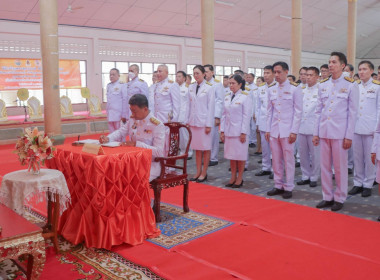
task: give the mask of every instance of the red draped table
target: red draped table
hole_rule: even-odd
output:
[[[160,232],[155,223],[154,214],[150,205],[149,186],[149,180],[151,160],[151,150],[134,147],[103,148],[106,155],[95,155],[81,152],[82,147],[67,145],[57,146],[54,158],[47,161],[47,166],[52,169],[60,170],[65,176],[71,195],[71,206],[62,214],[59,225],[59,231],[64,238],[74,244],[84,241],[86,246],[90,247],[110,249],[114,245],[125,243],[133,245],[141,244],[147,238],[152,238],[158,236]]]

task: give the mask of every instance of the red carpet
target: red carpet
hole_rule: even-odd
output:
[[[126,245],[114,247],[113,251],[132,261],[147,267],[162,277],[170,279],[302,279],[380,279],[380,224],[378,223],[340,214],[271,199],[264,198],[201,184],[191,184],[189,201],[191,210],[234,222],[234,225],[168,250],[148,242],[134,247]],[[14,146],[8,144],[9,148],[1,147],[0,155],[3,160],[0,166],[0,175],[22,168],[17,161],[16,156],[10,153]],[[182,188],[173,188],[162,192],[162,201],[180,206],[182,202]],[[56,258],[49,258],[42,280],[50,278],[57,271],[65,271],[65,265],[60,265]],[[66,274],[66,279],[75,279]]]

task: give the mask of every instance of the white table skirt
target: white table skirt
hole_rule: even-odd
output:
[[[24,213],[24,203],[28,202],[33,198],[37,198],[37,201],[42,201],[45,192],[50,192],[52,195],[52,200],[55,201],[54,193],[60,196],[59,203],[60,201],[60,210],[61,214],[67,207],[71,200],[70,193],[63,173],[54,169],[41,169],[40,174],[36,175],[32,174],[26,170],[21,170],[9,173],[3,177],[0,190],[0,200],[3,204],[12,209],[18,214],[23,215]]]

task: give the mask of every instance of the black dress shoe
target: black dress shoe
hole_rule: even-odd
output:
[[[274,173],[272,171],[268,178],[270,179],[274,179]]]
[[[233,188],[239,188],[243,186],[243,181],[244,183],[243,179],[242,181],[239,185],[235,184],[231,187]]]
[[[218,161],[210,161],[209,164],[209,166],[214,166],[218,165]]]
[[[197,178],[196,182],[199,183],[203,182],[207,180],[207,173],[206,175],[203,179],[199,179],[199,176],[198,179]]]
[[[300,167],[300,162],[296,162],[295,165],[295,167]]]
[[[256,173],[255,172],[255,176],[260,176],[271,175],[271,173],[273,172],[269,171],[262,170],[260,171]]]
[[[368,188],[363,188],[363,190],[361,196],[363,197],[367,197],[371,196],[372,192],[372,189]]]
[[[309,186],[312,187],[316,187],[317,186],[317,182],[315,181],[310,181],[310,182]]]
[[[310,184],[310,180],[308,178],[307,180],[303,180],[297,181],[297,185],[305,185]]]
[[[199,176],[197,177],[193,177],[188,180],[190,181],[197,181],[197,180]]]
[[[248,169],[246,168],[244,168],[244,171],[248,171]]]
[[[378,185],[378,182],[374,181],[373,186]]]
[[[361,186],[355,186],[347,193],[350,195],[354,195],[362,192],[363,191],[363,187]]]
[[[267,192],[268,197],[269,196],[272,196],[282,194],[284,193],[284,190],[276,188],[273,188],[273,189]]]
[[[285,190],[283,194],[282,193],[282,197],[285,199],[288,199],[292,197],[292,191],[287,191]]]
[[[262,160],[259,160],[258,163],[261,164],[262,164]]]
[[[235,182],[231,183],[225,184],[225,187],[232,187],[233,186]]]
[[[380,221],[380,215],[377,220]]]
[[[333,174],[332,177],[333,180],[335,180],[335,174]]]
[[[191,160],[192,158],[193,157],[188,157],[187,160]]]
[[[338,211],[342,209],[343,207],[343,203],[338,202],[334,202],[333,206],[331,208],[332,211]]]
[[[253,154],[257,155],[261,155],[263,153],[261,152],[256,152]]]
[[[256,144],[252,143],[248,145],[250,146],[248,147],[252,148],[256,147]]]
[[[322,201],[318,203],[316,207],[319,208],[324,208],[332,206],[334,203],[333,199],[332,201],[328,201],[322,200]]]
[[[348,168],[348,174],[353,174],[353,168]]]

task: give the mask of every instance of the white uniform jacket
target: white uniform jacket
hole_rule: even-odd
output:
[[[261,131],[266,131],[267,120],[268,106],[269,97],[268,96],[268,84],[266,83],[262,83],[259,87],[257,92],[256,111],[255,109],[256,115],[256,123],[259,127],[260,132]],[[273,81],[270,86],[276,86],[277,82]]]
[[[214,78],[211,78],[210,81],[207,82],[212,85],[214,91],[215,97],[215,118],[221,118],[223,112],[224,104],[223,102],[225,93],[224,88],[222,84],[219,80],[215,80]]]
[[[313,135],[329,139],[353,139],[359,96],[358,84],[354,80],[341,75],[341,77],[336,80],[330,78],[320,81],[318,95],[318,101],[315,113],[315,122]]]
[[[154,115],[161,121],[165,123],[168,122],[177,122],[179,115],[181,103],[180,98],[180,89],[178,84],[167,78],[155,84],[154,95]]]
[[[235,93],[235,96],[231,102],[231,99],[234,93],[230,93],[225,96],[224,103],[224,110],[221,121],[221,132],[224,132],[225,136],[232,137],[236,137],[242,134],[249,134],[250,128],[250,123],[252,108],[252,101],[250,97],[249,93],[240,90]]]
[[[126,86],[118,80],[114,83],[109,83],[107,86],[107,104],[106,108],[108,120],[110,122],[116,122],[121,120],[121,118],[127,118],[127,113],[129,109],[128,103],[127,90]]]
[[[182,123],[187,123],[188,112],[189,108],[189,104],[188,87],[185,82],[180,87],[180,104],[181,102],[179,116],[178,121]]]
[[[128,103],[129,105],[129,100],[133,95],[137,94],[141,94],[145,95],[148,99],[148,103],[149,101],[149,91],[147,83],[143,80],[137,77],[133,79],[126,84],[127,86],[128,92],[128,96],[127,105]],[[131,112],[128,105],[128,113],[127,118],[128,120],[131,115]]]
[[[276,83],[276,85],[268,87],[268,97],[269,97],[267,113],[267,123],[266,132],[270,132],[270,136],[277,138],[277,137],[284,138],[289,137],[290,133],[298,134],[302,112],[302,89],[296,83],[291,83],[287,80],[282,84]]]
[[[376,127],[376,123],[379,116],[380,110],[380,82],[371,78],[367,83],[359,82],[359,102],[358,111],[356,116],[355,133],[363,135],[373,135]]]
[[[132,141],[136,141],[136,147],[146,148],[152,150],[152,161],[150,175],[150,180],[154,179],[160,175],[160,170],[161,170],[159,162],[154,162],[154,158],[164,156],[165,134],[165,128],[164,124],[155,118],[151,112],[145,119],[141,120],[136,120],[132,118],[125,124],[121,126],[121,128],[108,135],[110,141],[116,141],[121,142],[125,141],[127,134]]]
[[[313,135],[314,130],[315,116],[315,110],[317,105],[318,99],[318,88],[319,84],[317,82],[315,85],[311,87],[307,87],[302,90],[303,94],[303,108],[301,122],[300,126],[299,131],[300,134],[311,135]]]
[[[247,82],[245,89],[245,91],[249,93],[249,95],[251,98],[252,107],[251,111],[251,115],[253,118],[254,114],[256,118],[256,106],[258,94],[258,88],[255,83],[249,84]]]
[[[200,85],[198,90],[198,94],[196,94],[197,82],[192,83],[189,87],[189,102],[188,125],[196,127],[210,127],[214,126],[215,121],[214,120],[215,116],[214,112],[215,108],[215,96],[213,87],[209,83],[204,80]]]

